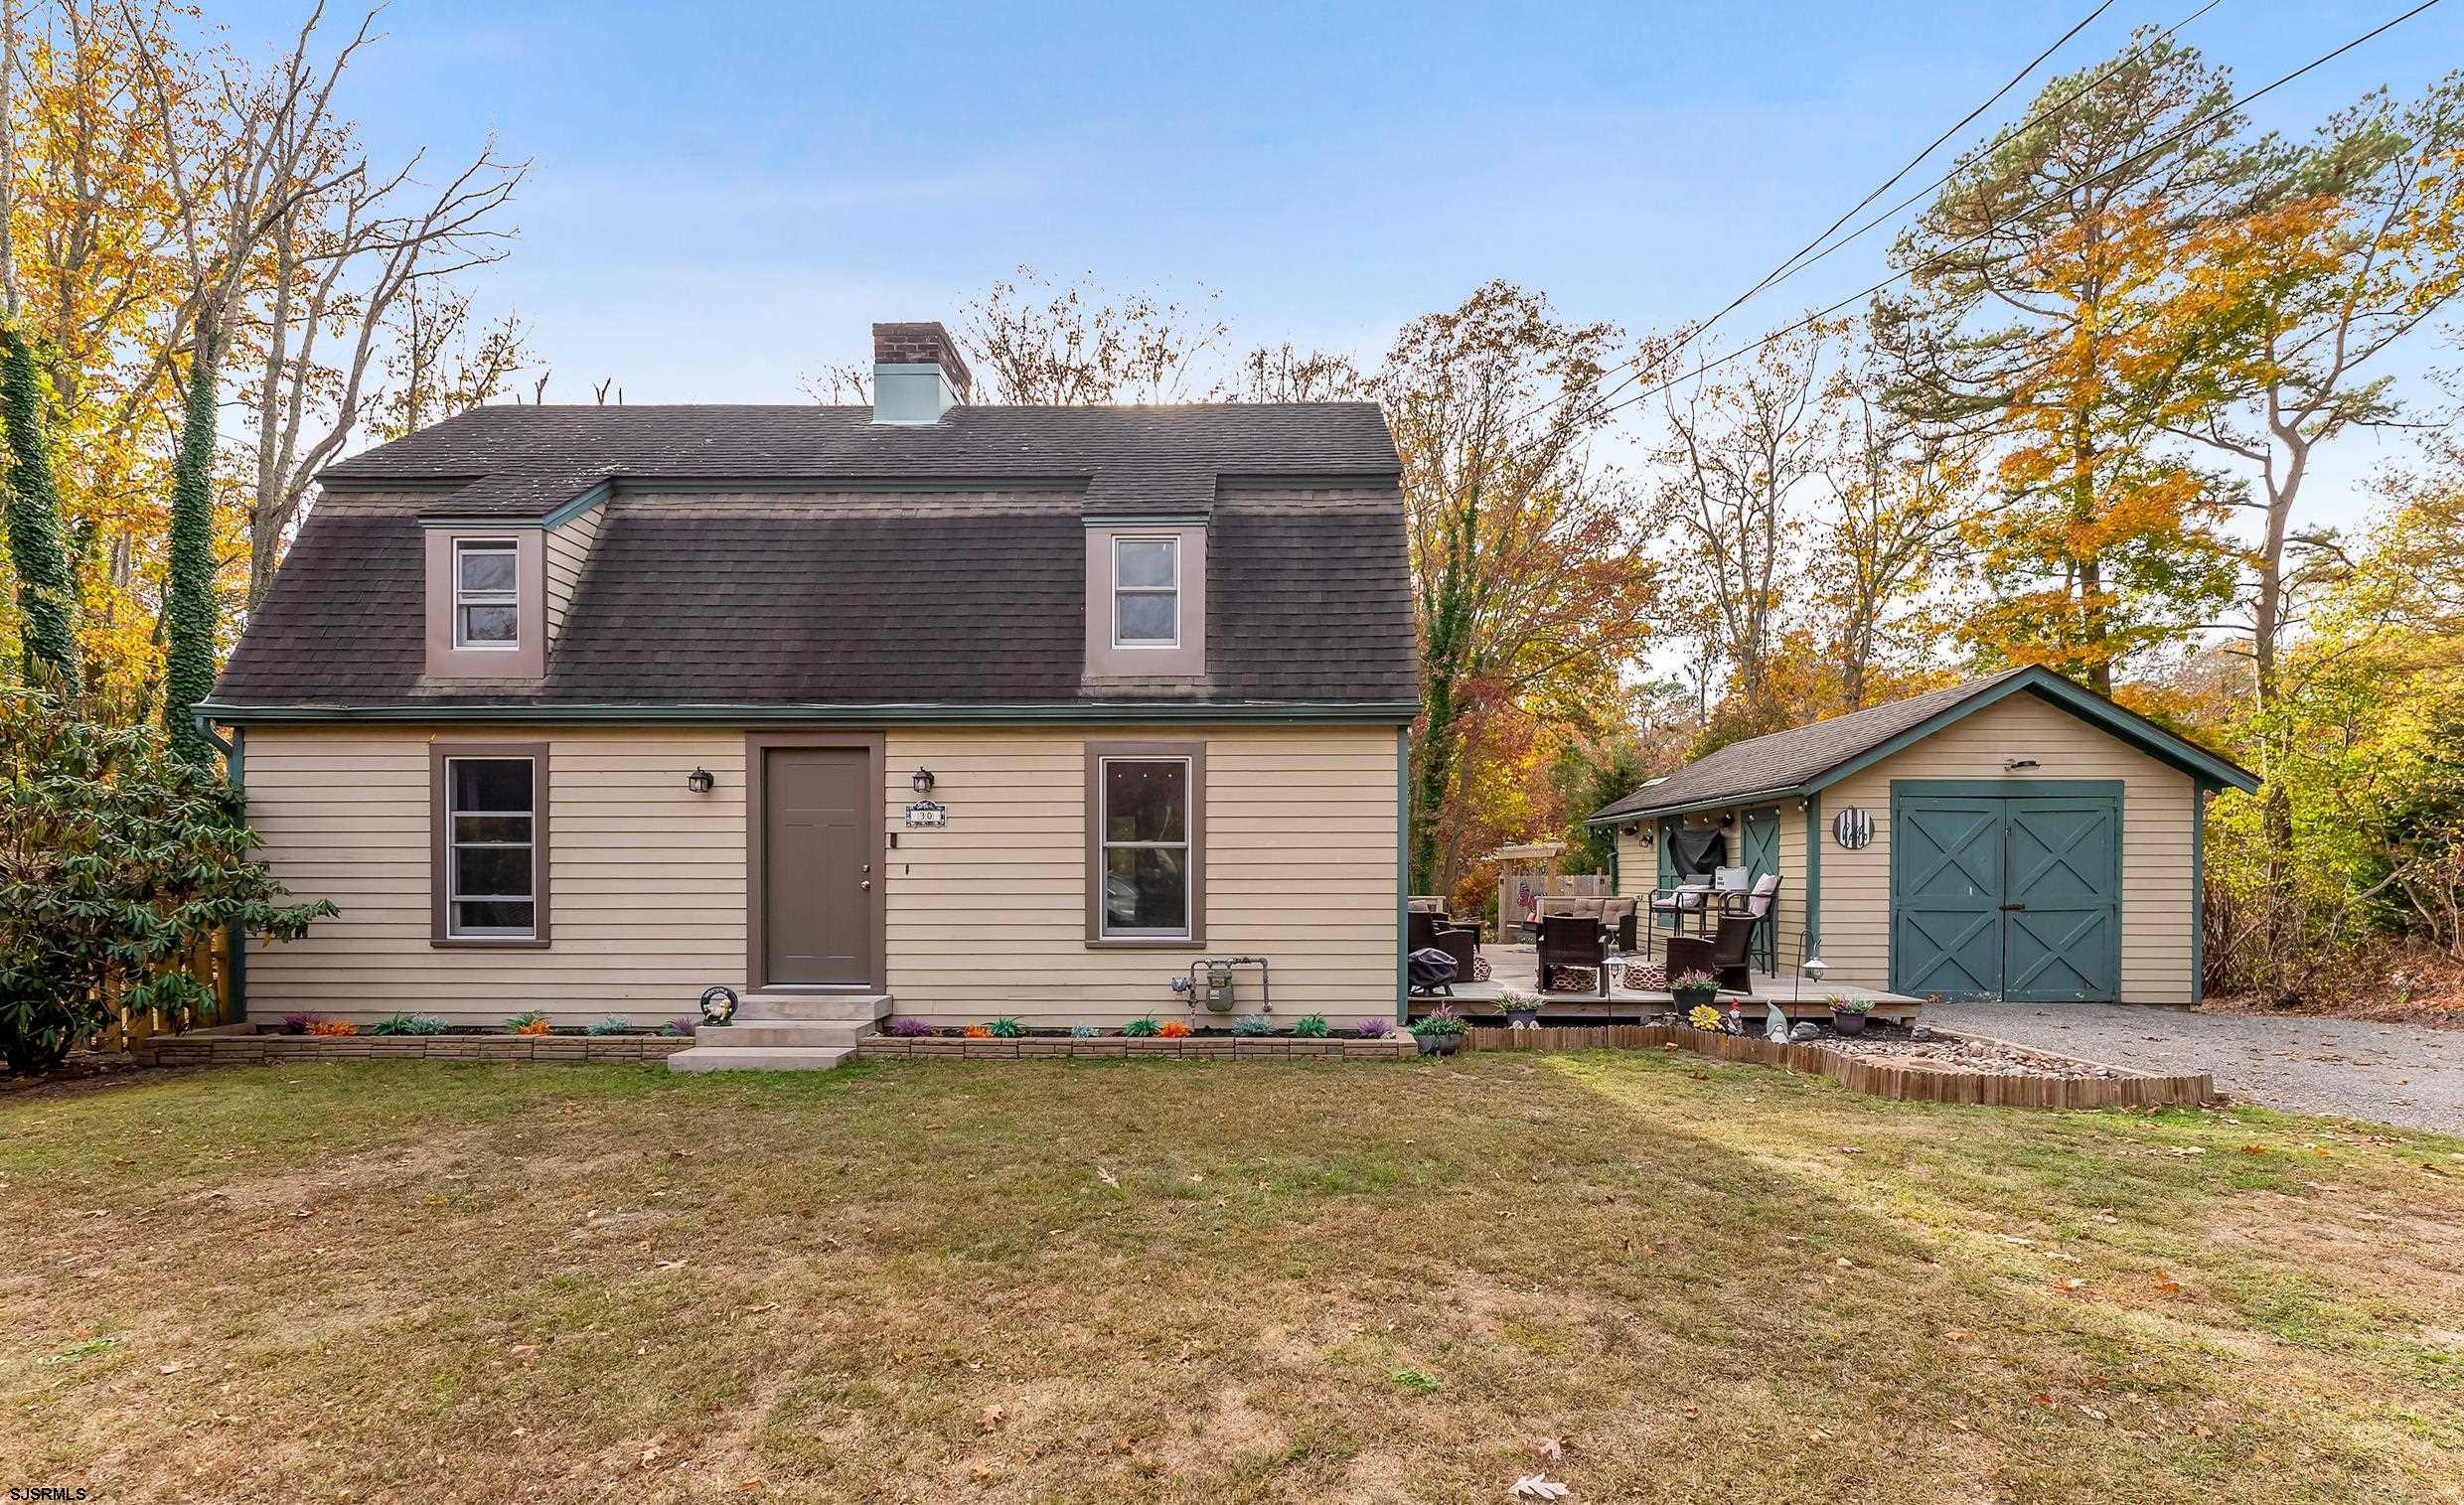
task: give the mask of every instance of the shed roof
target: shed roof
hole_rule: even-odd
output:
[[[1792,796],[1814,792],[2013,693],[2033,693],[2213,787],[2257,788],[2256,778],[2237,766],[2042,667],[2022,667],[1974,678],[1922,695],[1729,745],[1599,809],[1589,820],[1593,825],[1732,803],[1756,796]]]

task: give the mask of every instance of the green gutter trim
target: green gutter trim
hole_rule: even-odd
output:
[[[1408,856],[1411,805],[1409,769],[1410,728],[1408,723],[1397,728],[1396,747],[1397,756],[1396,797],[1398,828],[1396,842],[1396,987],[1395,1022],[1400,1026],[1409,1024],[1408,928],[1410,873]]]
[[[2033,667],[1952,705],[1876,746],[1854,756],[1805,781],[1804,790],[1814,793],[1852,776],[1962,719],[2016,693],[2033,692],[2198,780],[2254,791],[2258,785],[2254,776],[2232,764],[2049,671]]]
[[[2205,810],[2210,788],[2194,780],[2192,789],[2191,816],[2191,845],[2193,861],[2193,919],[2191,956],[2190,1000],[2194,1007],[2204,999],[2205,892],[2204,847]]]
[[[1805,919],[1801,929],[1804,939],[1804,956],[1818,956],[1821,924],[1821,803],[1818,793],[1807,793],[1804,798],[1805,812],[1805,853],[1806,889],[1804,901]]]
[[[228,741],[217,732],[211,718],[201,710],[195,714],[198,729],[208,742],[225,754],[227,783],[241,796],[243,825],[245,792],[244,769],[245,728],[234,725]],[[242,1023],[247,1019],[245,977],[246,936],[235,923],[225,927],[227,963],[230,980],[230,1002],[226,1023]]]
[[[1585,826],[1635,824],[1647,824],[1645,818],[1686,815],[1709,810],[1727,809],[1747,804],[1767,804],[1802,795],[1806,788],[1798,785],[1785,785],[1663,806],[1647,806],[1615,815],[1595,815],[1585,822]]]
[[[1004,724],[1304,722],[1408,723],[1420,714],[1417,700],[1342,702],[1057,702],[1014,704],[954,704],[923,702],[795,705],[726,703],[634,705],[587,703],[487,704],[415,703],[254,705],[202,701],[199,713],[229,724],[322,723],[364,721],[458,723],[481,721],[538,724],[586,723],[648,723],[723,725],[786,723],[821,725]]]

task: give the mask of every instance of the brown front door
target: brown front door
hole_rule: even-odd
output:
[[[880,818],[878,796],[869,786],[869,753],[863,748],[769,748],[763,755],[763,982],[779,985],[876,985],[872,829]]]

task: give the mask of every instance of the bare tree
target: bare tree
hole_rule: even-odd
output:
[[[1242,361],[1237,400],[1256,403],[1356,400],[1365,394],[1368,381],[1348,358],[1329,353],[1300,350],[1288,341],[1272,348],[1261,346],[1252,350]]]

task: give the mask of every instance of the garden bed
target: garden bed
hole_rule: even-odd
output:
[[[1400,1032],[1374,1038],[1347,1036],[1239,1035],[1228,1033],[1194,1033],[1178,1037],[1108,1034],[1086,1037],[1059,1032],[1033,1032],[1011,1037],[983,1037],[874,1035],[857,1042],[857,1059],[1000,1059],[1044,1058],[1111,1059],[1154,1056],[1213,1059],[1401,1059],[1418,1055],[1415,1037]]]
[[[517,1035],[474,1028],[430,1034],[326,1036],[259,1031],[247,1025],[150,1037],[131,1046],[134,1059],[143,1066],[200,1066],[370,1059],[424,1059],[494,1061],[660,1061],[694,1044],[693,1037],[645,1032],[630,1034],[591,1034],[579,1031]]]
[[[1654,1024],[1533,1029],[1473,1028],[1466,1035],[1466,1049],[1555,1051],[1596,1048],[1685,1050],[1722,1060],[1773,1066],[1832,1078],[1851,1090],[1893,1100],[2071,1110],[2199,1105],[2217,1097],[2210,1075],[2145,1076],[1994,1042],[1942,1035],[1931,1041],[1830,1038],[1810,1043],[1783,1043],[1675,1025]],[[1885,1049],[1851,1050],[1851,1045],[1909,1050],[1925,1046],[1943,1046],[1951,1054],[1919,1058]],[[1974,1044],[1993,1047],[1971,1067],[1958,1064],[1956,1047]],[[2030,1071],[2018,1057],[2040,1057],[2060,1070]]]

